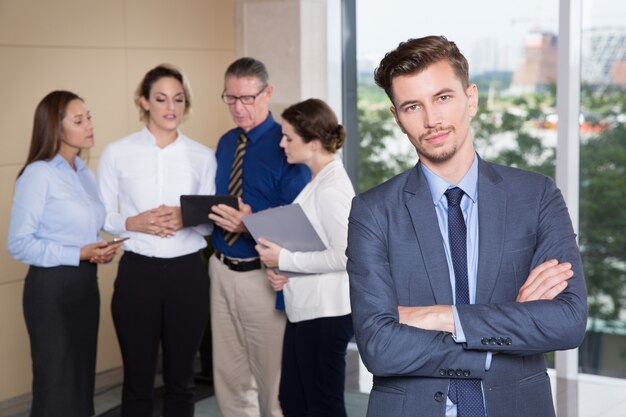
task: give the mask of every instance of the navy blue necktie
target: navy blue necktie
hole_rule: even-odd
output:
[[[447,190],[445,194],[448,201],[448,233],[451,255],[455,278],[455,304],[470,304],[467,265],[467,251],[466,226],[460,204],[464,193],[460,188],[455,187]],[[485,411],[480,380],[476,379],[451,379],[448,395],[451,401],[457,405],[457,417],[485,417]]]

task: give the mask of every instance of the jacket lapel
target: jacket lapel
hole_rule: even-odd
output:
[[[479,248],[477,277],[476,304],[490,303],[500,268],[505,237],[506,191],[499,185],[503,178],[494,171],[491,165],[479,159],[478,174],[478,206],[479,228]]]
[[[452,292],[447,263],[437,217],[428,185],[420,167],[419,163],[409,173],[404,191],[405,204],[410,216],[411,222],[416,235],[418,244],[417,253],[422,258],[435,299],[433,304],[452,304]]]

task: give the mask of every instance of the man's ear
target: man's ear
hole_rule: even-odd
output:
[[[274,85],[270,84],[266,87],[265,91],[267,95],[268,100],[271,99],[273,92],[273,86]]]
[[[396,123],[399,127],[401,129],[402,133],[406,134],[407,133],[399,119],[396,108],[392,105],[390,108],[390,110],[394,117]]]
[[[478,90],[476,84],[470,84],[466,90],[466,94],[468,98],[468,112],[471,117],[475,116],[478,110],[478,97],[479,99]]]

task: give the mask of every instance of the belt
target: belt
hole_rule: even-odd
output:
[[[231,270],[239,272],[244,272],[261,269],[262,265],[260,259],[258,258],[248,261],[239,260],[227,257],[218,251],[214,249],[214,255],[225,265]]]

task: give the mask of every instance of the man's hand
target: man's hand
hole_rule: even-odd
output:
[[[242,220],[243,217],[252,213],[252,210],[250,205],[244,203],[240,197],[238,200],[239,209],[237,210],[227,205],[223,204],[214,205],[212,208],[213,213],[209,214],[209,219],[213,221],[216,225],[229,232],[238,233],[242,233],[247,231]]]
[[[433,305],[431,306],[420,306],[414,307],[398,306],[399,318],[399,322],[414,327],[420,328],[426,330],[431,330],[448,332],[454,334],[455,330],[454,319],[451,305]]]
[[[563,291],[568,285],[567,280],[573,277],[574,273],[571,269],[572,265],[568,262],[560,263],[557,260],[553,259],[539,265],[531,271],[525,282],[520,289],[516,301],[523,302],[539,300],[551,300]]]

